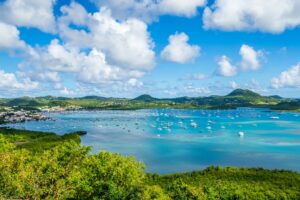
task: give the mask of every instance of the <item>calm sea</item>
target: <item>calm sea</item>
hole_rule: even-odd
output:
[[[211,165],[245,167],[262,167],[272,169],[288,169],[300,171],[300,114],[294,113],[284,113],[270,112],[266,109],[241,108],[236,110],[185,110],[161,109],[130,111],[87,111],[52,113],[47,113],[53,120],[48,121],[28,122],[20,124],[12,124],[11,126],[22,129],[45,131],[49,131],[61,134],[81,130],[86,130],[88,134],[82,137],[82,145],[92,145],[93,152],[105,150],[133,156],[147,165],[147,171],[161,173],[183,172],[202,169]]]

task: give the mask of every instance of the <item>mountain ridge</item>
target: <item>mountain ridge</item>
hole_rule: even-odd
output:
[[[148,94],[144,94],[134,98],[119,98],[95,96],[75,97],[53,97],[49,96],[41,97],[26,97],[6,99],[0,99],[0,108],[4,106],[11,107],[20,107],[26,109],[32,108],[37,109],[41,109],[44,107],[59,107],[67,109],[89,109],[124,110],[140,109],[163,108],[188,109],[190,108],[197,109],[232,109],[240,107],[253,107],[286,110],[300,110],[299,100],[287,98],[283,98],[277,95],[269,96],[263,96],[250,90],[244,89],[237,89],[224,96],[213,95],[205,97],[187,97],[165,98],[156,98]],[[290,104],[291,100],[295,100],[296,101]]]

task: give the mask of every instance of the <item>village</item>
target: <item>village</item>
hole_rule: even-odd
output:
[[[36,111],[32,111],[22,110],[24,109],[17,110],[13,108],[9,107],[5,107],[0,110],[0,124],[17,123],[29,121],[33,121],[46,120],[49,118],[42,113],[43,112]]]

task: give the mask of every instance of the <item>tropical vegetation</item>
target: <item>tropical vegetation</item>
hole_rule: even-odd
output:
[[[300,174],[292,171],[276,170],[269,170],[257,168],[252,169],[227,167],[210,167],[202,171],[165,175],[145,173],[145,165],[132,157],[127,157],[104,151],[95,154],[91,153],[91,147],[80,146],[80,138],[85,132],[72,133],[60,136],[53,133],[36,132],[6,128],[0,128],[0,199],[105,199],[109,200],[130,199],[156,199],[167,200],[174,199],[178,200],[199,199],[300,199]]]
[[[220,109],[234,109],[238,107],[259,107],[281,110],[293,110],[295,111],[300,110],[300,100],[294,99],[283,98],[279,96],[263,96],[250,90],[236,89],[229,94],[224,96],[194,97],[162,98],[164,99],[155,98],[148,95],[142,95],[134,99],[120,98],[109,98],[94,96],[79,97],[75,98],[57,97],[48,96],[31,98],[32,97],[26,97],[7,99],[0,99],[0,107],[12,107],[16,109],[37,110],[44,108],[51,108],[56,107],[73,110],[76,109],[95,109],[118,110],[144,109],[159,108],[173,108],[178,109],[183,108]]]

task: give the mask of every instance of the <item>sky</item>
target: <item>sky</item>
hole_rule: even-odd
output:
[[[300,11],[300,0],[271,0],[267,1],[255,0],[89,0],[0,0],[0,97],[39,96],[51,95],[73,97],[91,95],[110,97],[125,97],[132,98],[142,94],[149,94],[155,97],[166,97],[224,95],[237,88],[249,89],[264,95],[280,95],[284,97],[300,97]]]

